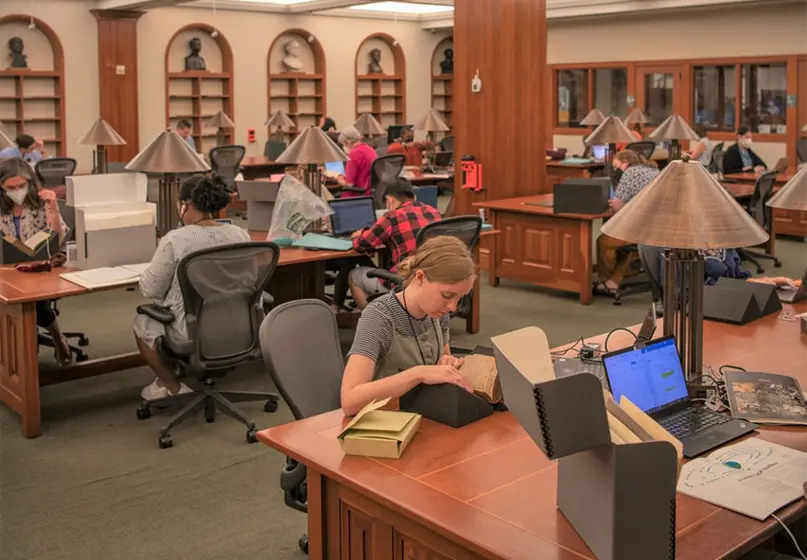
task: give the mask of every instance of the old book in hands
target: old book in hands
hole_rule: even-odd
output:
[[[463,374],[472,386],[474,393],[481,397],[491,404],[496,404],[502,401],[502,394],[495,359],[494,357],[480,354],[472,354],[465,357],[462,365],[458,368],[459,372]]]
[[[4,236],[3,239],[6,243],[13,245],[17,249],[32,258],[39,250],[39,249],[49,241],[51,237],[51,230],[42,230],[25,240],[24,242],[17,239],[12,239]]]
[[[727,371],[724,376],[732,416],[757,423],[780,424],[807,425],[807,407],[802,389],[797,380],[790,376],[755,372]]]

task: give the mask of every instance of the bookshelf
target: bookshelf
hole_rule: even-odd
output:
[[[12,138],[20,134],[27,134],[43,140],[45,150],[51,155],[65,157],[66,151],[64,55],[61,43],[53,29],[40,19],[33,18],[37,31],[26,30],[33,17],[19,13],[0,17],[0,28],[7,25],[25,30],[26,34],[39,32],[43,35],[50,47],[52,63],[46,62],[44,53],[27,50],[29,68],[11,68],[0,70],[0,121]],[[42,66],[51,66],[48,70]],[[26,37],[20,31],[20,36]]]
[[[440,62],[444,59],[444,51],[448,48],[454,49],[453,37],[449,37],[439,42],[435,48],[432,58],[431,101],[431,106],[439,112],[448,126],[453,129],[453,74],[441,74]]]
[[[179,121],[185,119],[192,123],[192,134],[198,152],[206,154],[216,145],[217,129],[207,127],[205,122],[221,110],[234,120],[233,109],[233,54],[229,43],[225,36],[219,31],[216,38],[211,37],[214,27],[201,23],[193,23],[180,28],[169,41],[166,50],[165,66],[166,70],[166,126],[174,130]],[[217,46],[220,54],[220,65],[216,61],[215,53],[209,53],[209,45],[204,44],[202,54],[206,59],[209,70],[172,70],[172,56],[179,59],[180,65],[184,64],[173,45],[176,40],[183,40],[194,34],[205,37],[205,41]],[[227,144],[234,144],[235,133],[234,129],[225,129]]]
[[[268,97],[267,118],[278,110],[284,111],[295,124],[294,129],[284,133],[284,140],[289,144],[305,127],[318,126],[321,119],[327,114],[326,91],[326,65],[324,49],[318,39],[310,33],[302,29],[295,28],[284,31],[271,44],[267,58],[267,85]],[[304,67],[302,72],[288,72],[282,64],[286,44],[293,40],[299,44],[299,58],[303,61]]]
[[[403,50],[394,38],[384,33],[375,33],[364,39],[357,50],[355,67],[356,71],[356,118],[364,113],[370,113],[385,127],[396,124],[406,124],[406,65]],[[366,73],[369,62],[368,53],[372,48],[382,48],[382,65],[388,72],[390,67],[394,68],[393,73],[375,74]],[[391,52],[392,60],[388,57]]]

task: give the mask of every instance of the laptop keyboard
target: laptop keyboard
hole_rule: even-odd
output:
[[[697,433],[714,426],[725,423],[731,420],[729,416],[717,414],[707,410],[699,409],[686,409],[659,421],[660,425],[666,429],[670,434],[679,439],[685,437],[691,436]]]

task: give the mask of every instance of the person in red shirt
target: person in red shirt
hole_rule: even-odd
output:
[[[387,155],[396,154],[401,154],[405,156],[405,166],[421,167],[423,163],[423,151],[432,148],[431,144],[427,142],[413,142],[414,132],[410,129],[404,129],[402,132],[402,138],[388,146],[387,151]]]
[[[385,197],[387,212],[371,227],[353,233],[353,249],[363,253],[369,253],[381,246],[386,246],[391,252],[392,262],[396,264],[400,262],[417,248],[416,237],[421,228],[430,223],[441,220],[441,216],[438,210],[415,200],[414,188],[410,182],[402,177],[388,185]],[[366,275],[373,268],[366,266],[360,266],[349,272],[349,284],[352,296],[359,309],[366,307],[369,297],[389,292],[391,290],[377,278],[371,278]]]
[[[371,167],[377,156],[375,150],[370,146],[362,142],[362,136],[355,127],[346,127],[339,136],[339,143],[343,146],[349,157],[345,167],[345,174],[336,178],[340,185],[349,185],[363,189],[363,192],[343,190],[341,197],[371,196]]]

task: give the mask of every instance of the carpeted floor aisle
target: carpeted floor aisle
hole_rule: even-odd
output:
[[[4,560],[137,560],[154,557],[181,560],[282,560],[305,558],[297,549],[297,539],[305,530],[305,516],[285,507],[277,482],[284,457],[262,444],[246,445],[242,426],[222,415],[211,425],[200,417],[173,430],[175,448],[163,451],[157,448],[157,429],[164,416],[156,414],[146,422],[135,418],[140,389],[153,378],[144,368],[51,387],[42,390],[43,436],[28,441],[21,436],[18,418],[0,404],[0,557]],[[628,297],[620,308],[601,298],[588,308],[578,304],[576,297],[506,281],[492,289],[482,281],[482,333],[468,337],[461,322],[454,323],[453,344],[465,346],[488,342],[490,336],[532,324],[545,329],[553,346],[607,331],[616,326],[641,322],[650,302],[649,293]],[[137,293],[119,290],[60,301],[63,329],[86,331],[90,338],[89,354],[96,357],[134,350],[131,323],[135,306],[142,301]],[[807,260],[807,244],[781,240],[776,247],[785,265],[782,269],[769,268],[769,273],[800,277]],[[227,376],[222,386],[255,390],[272,390],[270,378],[258,364]],[[244,404],[261,428],[288,422],[292,417],[284,404],[275,415],[262,412],[262,403]],[[41,359],[52,360],[43,348]],[[348,344],[351,332],[342,332]]]

